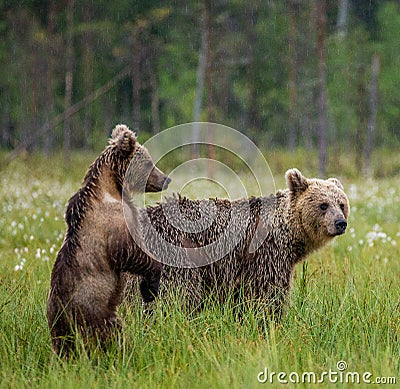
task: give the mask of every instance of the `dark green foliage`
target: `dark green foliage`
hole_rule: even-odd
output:
[[[178,0],[160,2],[116,0],[112,2],[84,0],[75,3],[73,19],[73,85],[72,104],[77,103],[104,85],[127,66],[132,66],[132,74],[139,74],[138,78],[127,76],[73,115],[71,122],[71,147],[99,149],[99,140],[119,121],[148,133],[193,120],[193,116],[204,4],[193,0],[184,1]],[[315,17],[312,0],[297,2],[295,51],[289,51],[290,2],[282,1],[263,2],[235,0],[231,2],[215,1],[212,8],[211,35],[212,90],[215,120],[238,129],[247,134],[261,146],[287,146],[289,112],[294,109],[296,120],[296,144],[312,148],[316,138],[316,88]],[[65,74],[65,48],[67,32],[65,7],[54,0],[46,1],[0,1],[0,147],[8,149],[27,143],[29,149],[42,149],[47,152],[62,147],[63,125],[58,125],[46,130],[45,123],[64,112]],[[376,138],[375,144],[398,145],[400,136],[398,125],[399,111],[398,37],[400,30],[400,14],[398,2],[390,1],[350,0],[346,34],[337,33],[336,20],[340,1],[336,0],[328,4],[327,68],[328,72],[328,139],[330,144],[362,153],[367,121],[371,58],[376,51],[381,61]],[[296,65],[296,107],[292,107],[288,88],[290,64]],[[202,120],[207,119],[204,103]]]

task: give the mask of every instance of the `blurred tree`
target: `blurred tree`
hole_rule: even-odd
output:
[[[257,70],[256,55],[257,46],[259,45],[257,31],[257,26],[259,15],[259,10],[260,6],[254,2],[249,2],[244,13],[245,20],[243,21],[245,27],[244,29],[245,39],[253,44],[248,45],[247,52],[247,58],[245,52],[242,55],[242,59],[241,63],[246,65],[247,70],[246,73],[246,79],[248,88],[247,109],[246,108],[246,102],[243,108],[247,110],[246,115],[245,128],[250,134],[261,130],[261,124],[258,100],[259,88],[256,75]]]
[[[213,75],[214,68],[213,63],[213,36],[212,32],[213,28],[213,0],[204,0],[204,12],[205,44],[205,80],[206,104],[206,122],[215,122],[214,94]],[[215,148],[213,144],[214,142],[211,132],[209,130],[207,142],[208,142],[207,148],[208,158],[211,159],[215,159]],[[208,163],[208,178],[213,179],[215,174],[214,167],[216,166],[212,163]]]
[[[73,75],[74,57],[73,37],[74,19],[74,14],[75,0],[67,0],[66,9],[66,26],[65,49],[65,91],[64,106],[66,114],[70,110],[72,102]],[[63,142],[65,164],[69,164],[70,160],[71,134],[71,117],[67,114],[64,121],[64,137]]]
[[[339,6],[337,20],[337,25],[336,23],[338,33],[344,36],[347,32],[348,24],[349,4],[349,0],[339,0]]]
[[[56,27],[57,13],[60,11],[55,0],[49,0],[48,13],[46,31],[46,54],[44,57],[46,60],[46,77],[44,93],[44,105],[43,109],[44,113],[43,117],[46,127],[44,137],[44,152],[49,156],[52,148],[54,147],[54,132],[49,130],[49,125],[55,110],[54,97],[55,92],[56,68],[56,59],[58,56],[60,43],[56,31]]]
[[[364,167],[364,175],[369,176],[371,173],[371,157],[374,139],[376,128],[376,121],[378,97],[378,78],[380,65],[379,56],[375,53],[372,58],[371,73],[371,78],[369,95],[369,113],[368,126],[365,144]]]
[[[84,8],[85,10],[82,14],[82,32],[81,36],[82,52],[82,67],[83,85],[82,87],[84,96],[88,96],[94,89],[94,71],[93,32],[91,27],[93,20],[93,1],[85,1]],[[93,130],[93,125],[92,110],[89,108],[84,111],[83,130],[83,134],[84,136],[82,140],[84,148],[89,149],[91,146],[91,138]]]
[[[203,102],[204,89],[205,75],[207,63],[207,58],[208,48],[209,40],[207,35],[209,31],[207,30],[205,17],[206,12],[204,7],[202,19],[201,28],[201,42],[199,52],[199,56],[197,70],[197,74],[195,96],[193,119],[194,123],[200,122]],[[193,126],[192,141],[193,139],[192,156],[194,158],[199,158],[199,147],[198,143],[199,137],[199,127],[196,125]]]
[[[297,40],[298,32],[297,21],[299,18],[299,8],[300,2],[297,0],[289,0],[288,8],[289,24],[289,39],[288,43],[289,49],[289,73],[288,77],[289,97],[288,142],[288,146],[290,150],[294,149],[296,144],[298,116],[297,107],[297,74],[298,70],[297,57]]]
[[[317,0],[317,45],[318,67],[318,137],[319,141],[318,145],[319,149],[319,176],[325,178],[327,158],[327,93],[326,89],[327,81],[327,73],[325,41],[326,27],[327,23],[326,16],[326,0]]]

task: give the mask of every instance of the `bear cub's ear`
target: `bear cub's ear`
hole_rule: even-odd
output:
[[[110,145],[115,145],[118,150],[125,154],[132,154],[137,148],[137,141],[136,134],[132,131],[125,125],[119,124],[113,129],[110,141],[109,140]]]
[[[333,183],[337,186],[342,190],[344,190],[344,188],[341,182],[336,178],[330,178],[327,180]]]
[[[303,192],[307,189],[309,185],[308,181],[302,174],[298,169],[293,168],[288,170],[285,175],[287,186],[293,198],[295,196]]]

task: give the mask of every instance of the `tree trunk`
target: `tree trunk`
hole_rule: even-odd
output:
[[[152,57],[152,63],[149,67],[149,72],[151,88],[151,102],[152,120],[153,134],[159,133],[160,129],[160,118],[159,105],[160,105],[158,92],[157,73],[156,75],[155,63],[156,59]]]
[[[347,26],[349,7],[349,0],[339,0],[339,6],[337,20],[337,29],[338,33],[344,36],[346,35],[347,31]]]
[[[259,112],[257,102],[257,94],[255,54],[255,47],[257,36],[255,29],[256,29],[257,12],[251,6],[246,17],[246,35],[249,42],[251,42],[248,47],[249,63],[247,67],[247,80],[249,91],[248,111],[246,115],[246,126],[245,126],[247,130],[253,129],[258,131],[261,126],[260,125]]]
[[[207,46],[208,41],[207,37],[206,20],[206,11],[204,11],[202,26],[201,37],[201,44],[199,52],[199,59],[197,71],[197,76],[195,96],[193,120],[195,124],[201,120],[202,102],[203,102],[204,86],[206,64]],[[193,126],[192,139],[193,144],[192,147],[192,158],[194,159],[199,157],[199,147],[198,143],[199,133],[198,125],[194,124]]]
[[[317,28],[315,22],[317,13],[316,10],[316,1],[307,1],[307,5],[301,9],[305,14],[300,13],[299,17],[307,19],[307,23],[304,23],[298,39],[302,39],[298,43],[301,48],[297,53],[298,81],[299,87],[302,91],[301,95],[297,97],[298,124],[301,129],[302,139],[304,146],[307,150],[314,150],[314,137],[316,130],[316,104],[317,98],[316,94],[317,90],[314,85],[317,78],[316,55],[316,46],[315,41]]]
[[[213,72],[211,53],[211,34],[212,24],[211,20],[212,16],[212,0],[205,0],[205,29],[206,33],[205,62],[205,87],[207,96],[206,105],[207,121],[212,122],[214,119],[213,88],[212,79],[212,70]]]
[[[41,88],[40,58],[39,50],[38,46],[32,43],[31,49],[32,51],[30,58],[31,62],[31,66],[28,73],[29,75],[31,88],[30,92],[32,97],[31,104],[30,127],[31,127],[30,134],[33,140],[31,144],[32,149],[37,149],[40,144],[40,137],[38,133],[39,124],[40,106],[40,101],[39,97]]]
[[[289,3],[289,21],[290,25],[289,34],[289,101],[288,145],[290,151],[295,148],[297,135],[297,59],[296,38],[298,34],[297,21],[299,15],[298,8],[298,2],[291,0]]]
[[[82,51],[83,69],[83,73],[84,75],[83,80],[83,84],[84,96],[88,96],[93,90],[93,62],[92,39],[92,34],[88,28],[83,34],[82,37],[83,53]],[[89,107],[84,114],[83,132],[84,138],[84,145],[85,149],[89,149],[91,147],[90,140],[93,130],[93,124],[91,112]],[[90,1],[86,6],[85,12],[83,12],[83,22],[87,25],[91,22],[92,18],[92,11]]]
[[[366,91],[365,68],[363,64],[359,64],[357,72],[357,117],[358,121],[357,126],[355,137],[355,142],[354,146],[355,152],[355,163],[357,171],[361,173],[362,168],[363,150],[363,146],[365,143],[365,130],[367,127],[367,123],[368,111],[366,97]]]
[[[372,61],[372,70],[371,77],[370,92],[369,107],[370,111],[368,123],[368,129],[366,138],[365,151],[365,156],[364,173],[366,176],[371,174],[371,157],[375,132],[376,124],[376,120],[378,97],[378,80],[380,64],[379,57],[377,54],[374,54]]]
[[[212,39],[212,0],[205,0],[205,20],[206,42],[206,48],[205,52],[206,54],[205,81],[205,87],[207,95],[206,109],[208,122],[214,122],[215,118],[215,111],[213,97],[213,83],[212,74],[213,70],[212,61],[212,51],[211,47]],[[213,144],[214,142],[213,136],[211,131],[208,131],[207,148],[208,159],[215,159],[215,148]],[[210,162],[208,165],[208,177],[213,180],[215,173],[214,168],[215,164]]]
[[[0,142],[1,146],[7,149],[11,148],[13,144],[12,133],[12,125],[10,119],[10,89],[8,86],[4,91],[4,102],[2,108],[1,132],[1,138]]]
[[[73,27],[74,5],[75,0],[70,0],[67,2],[66,17],[66,48],[65,52],[66,58],[65,89],[65,96],[64,100],[65,110],[67,113],[70,109],[72,102],[73,74]],[[70,160],[71,136],[71,119],[69,115],[67,115],[64,122],[64,158],[66,163],[69,164]]]
[[[319,177],[325,177],[326,173],[327,153],[327,74],[326,59],[325,40],[327,19],[326,14],[326,0],[316,0],[317,4],[317,48],[318,70],[318,134],[319,156]]]
[[[140,69],[142,52],[141,51],[140,38],[141,28],[135,27],[133,35],[133,47],[132,70],[133,106],[133,125],[136,130],[140,128],[140,102],[141,80]]]
[[[303,98],[304,100],[303,104],[305,109],[301,116],[302,135],[304,139],[304,146],[306,150],[313,150],[313,134],[314,124],[312,118],[312,112],[311,112],[313,105],[314,107],[315,100],[313,91],[310,86],[306,86],[304,90],[304,94]]]
[[[103,116],[104,130],[105,135],[108,137],[111,135],[111,130],[113,127],[112,119],[113,115],[113,108],[110,99],[106,94],[102,99]]]
[[[48,54],[46,60],[46,79],[45,94],[44,98],[45,102],[44,107],[44,122],[49,124],[54,113],[54,83],[53,81],[54,77],[55,61],[57,49],[57,43],[55,33],[56,1],[51,1],[49,5],[49,10],[47,26],[47,41],[48,39],[47,50]],[[46,156],[49,156],[53,146],[53,132],[47,130],[44,136],[44,152]]]

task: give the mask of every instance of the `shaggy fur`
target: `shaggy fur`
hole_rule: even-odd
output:
[[[115,311],[120,302],[124,286],[123,272],[128,272],[142,276],[141,289],[144,302],[149,302],[157,295],[161,268],[159,264],[140,250],[136,242],[139,234],[133,239],[127,226],[126,219],[133,227],[138,224],[137,211],[131,202],[121,201],[126,188],[129,192],[160,191],[170,180],[160,170],[155,167],[146,149],[137,142],[135,134],[123,125],[118,125],[113,131],[107,147],[90,167],[84,179],[81,189],[69,200],[65,215],[67,230],[62,246],[57,256],[51,275],[51,286],[47,306],[47,314],[54,350],[58,355],[64,350],[67,354],[73,344],[75,327],[87,338],[96,337],[104,344],[113,327],[121,327]],[[123,179],[127,173],[129,179]]]
[[[200,307],[205,297],[210,295],[224,301],[229,293],[237,297],[241,293],[245,300],[256,299],[268,305],[275,315],[279,316],[290,289],[294,266],[305,258],[308,254],[324,245],[334,237],[345,232],[349,210],[349,203],[339,180],[333,178],[328,180],[306,179],[296,168],[286,172],[287,189],[279,191],[270,197],[252,198],[232,201],[220,199],[200,200],[190,200],[182,197],[172,198],[161,204],[140,211],[144,240],[148,249],[156,258],[164,263],[161,281],[161,290],[165,291],[178,289],[190,308]],[[192,268],[206,263],[206,266]]]

